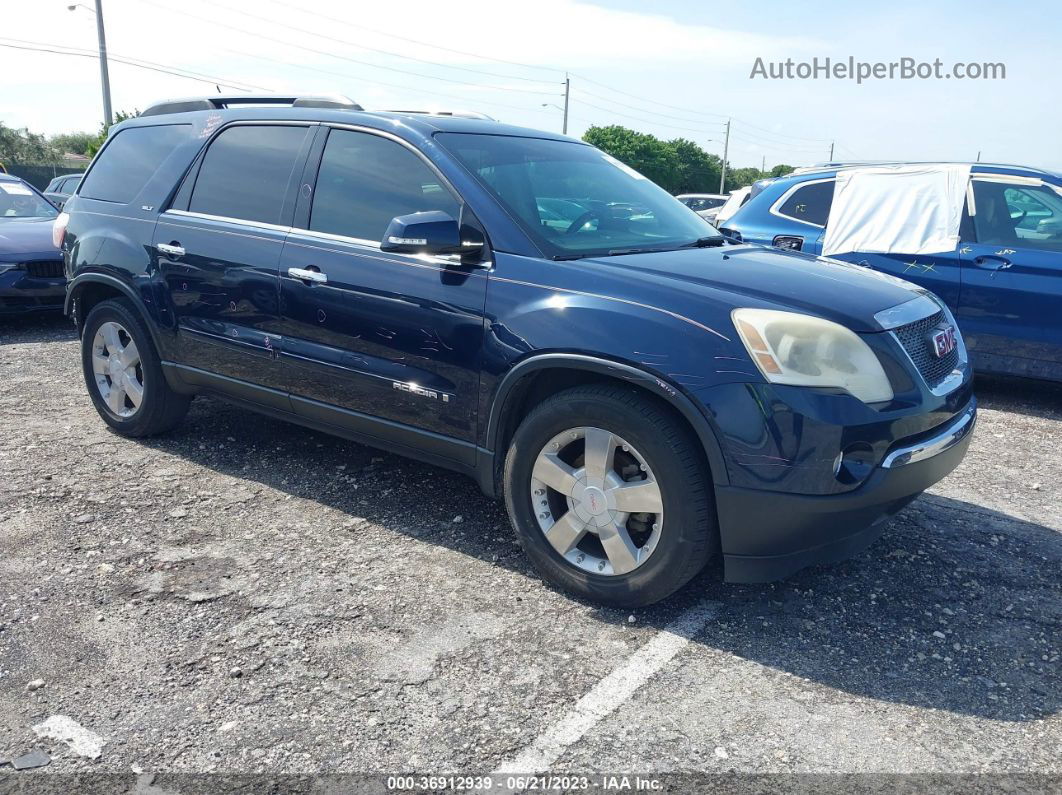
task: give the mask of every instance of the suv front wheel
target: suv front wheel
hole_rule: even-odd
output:
[[[177,393],[169,387],[162,372],[160,358],[144,324],[128,302],[123,299],[111,299],[97,304],[88,314],[82,332],[81,346],[83,370],[88,391],[100,416],[120,434],[131,437],[151,436],[169,430],[179,423],[188,410],[190,396]]]
[[[709,476],[695,437],[662,404],[627,387],[608,385],[593,385],[565,390],[536,407],[518,427],[506,457],[504,484],[507,508],[521,544],[542,576],[553,584],[594,601],[615,606],[636,607],[659,601],[680,588],[705,566],[714,547],[716,531]]]

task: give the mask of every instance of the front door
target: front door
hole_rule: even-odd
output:
[[[977,367],[1021,375],[1062,377],[1062,190],[1035,178],[977,175],[972,178],[973,208],[972,231],[960,245],[963,279],[958,319]]]
[[[487,278],[485,269],[453,263],[442,258],[381,252],[379,244],[393,216],[438,209],[460,220],[464,208],[443,178],[416,152],[396,140],[366,130],[329,129],[317,173],[304,180],[305,211],[283,248],[280,269],[283,348],[281,357],[296,411],[316,420],[421,447],[439,441],[439,454],[452,458],[454,439],[469,444],[455,455],[470,455],[475,429]]]
[[[187,373],[192,381],[200,380],[194,370],[275,388],[283,387],[275,352],[279,345],[279,267],[281,252],[291,221],[298,181],[296,171],[304,157],[311,126],[243,124],[224,129],[216,136],[182,188],[173,207],[160,215],[153,242],[177,328],[180,362],[193,370]]]

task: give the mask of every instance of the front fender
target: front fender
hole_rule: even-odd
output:
[[[700,407],[678,386],[631,364],[589,355],[559,352],[532,355],[516,363],[498,382],[491,401],[486,426],[487,449],[497,453],[506,408],[520,381],[535,371],[565,369],[596,373],[629,382],[654,394],[680,412],[697,434],[708,459],[714,482],[719,485],[729,485],[729,480],[722,451],[711,415]]]

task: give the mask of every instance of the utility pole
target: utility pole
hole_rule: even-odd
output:
[[[102,6],[102,0],[95,0],[96,16],[102,89],[105,124],[109,127],[113,121],[106,45],[104,21]]]
[[[828,157],[828,162],[832,162],[834,157],[834,142],[831,142],[829,158]]]
[[[981,152],[981,150],[979,150],[977,154],[976,162],[980,162]]]
[[[731,120],[728,119],[726,125],[721,172],[719,192],[720,194],[724,193],[727,164],[729,138],[730,132]]]
[[[563,110],[563,119],[562,134],[567,134],[568,124],[569,101],[570,87],[570,79],[568,73],[566,73],[565,82],[564,107]]]
[[[761,162],[761,177],[762,177],[766,176],[765,167],[765,155],[763,155]]]

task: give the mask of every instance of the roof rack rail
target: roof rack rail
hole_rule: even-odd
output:
[[[328,108],[361,111],[363,107],[347,97],[340,95],[311,95],[299,96],[288,94],[253,94],[219,95],[168,100],[155,103],[139,114],[142,117],[203,110],[217,110],[239,106],[267,106],[271,105],[307,108]]]
[[[457,118],[476,119],[490,121],[497,121],[492,117],[479,111],[461,110],[448,111],[440,110],[386,110],[382,112],[390,113],[414,115],[444,116]]]

